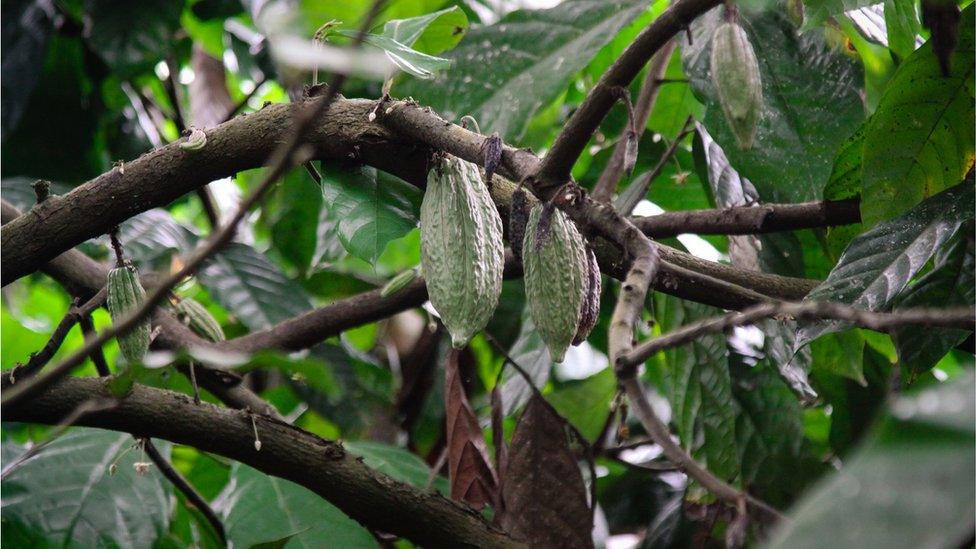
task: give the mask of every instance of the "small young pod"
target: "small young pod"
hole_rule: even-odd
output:
[[[210,341],[216,342],[225,340],[225,335],[220,324],[209,312],[204,306],[197,301],[191,298],[182,298],[175,307],[178,318],[184,322],[193,332]]]
[[[762,114],[763,102],[762,86],[759,65],[752,46],[745,31],[737,22],[724,22],[715,32],[713,37],[710,62],[711,77],[726,119],[741,149],[748,149],[752,147]]]
[[[139,307],[145,301],[145,292],[140,282],[136,269],[130,265],[110,269],[108,276],[107,289],[107,306],[113,321],[117,321]],[[117,338],[122,355],[131,363],[140,362],[148,351],[150,343],[151,329],[150,322],[147,318],[125,334]]]

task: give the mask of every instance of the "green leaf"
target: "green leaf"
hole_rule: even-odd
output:
[[[806,299],[834,301],[873,311],[885,310],[922,268],[933,254],[955,234],[966,221],[974,218],[974,187],[970,180],[924,201],[906,214],[877,226],[853,239],[826,280],[809,293]],[[843,324],[836,322],[816,322],[799,329],[796,343],[798,348],[823,334],[843,329]]]
[[[151,547],[166,531],[170,509],[171,487],[153,464],[146,475],[137,475],[133,467],[133,462],[146,461],[137,449],[130,451],[118,462],[115,475],[109,475],[110,465],[136,441],[131,435],[93,429],[73,428],[38,454],[24,462],[3,480],[3,543],[19,547]],[[164,456],[168,455],[168,445],[158,444],[158,448]]]
[[[840,200],[857,197],[861,194],[862,178],[862,165],[865,136],[870,119],[862,125],[842,144],[835,157],[830,177],[823,191],[823,200]]]
[[[383,29],[383,35],[417,51],[432,55],[436,55],[452,48],[462,39],[468,27],[468,17],[457,5],[445,9],[431,13],[415,17],[387,21]]]
[[[557,412],[579,430],[582,435],[590,442],[594,442],[600,435],[610,410],[610,402],[614,395],[617,387],[616,379],[611,368],[606,368],[586,379],[569,381],[558,385],[554,390],[545,395],[545,399],[555,408]]]
[[[550,377],[553,364],[548,349],[536,329],[533,321],[526,311],[523,315],[521,329],[517,339],[509,351],[509,356],[528,374],[536,388],[540,390],[545,387]],[[533,392],[526,379],[513,368],[507,365],[501,383],[501,393],[504,415],[509,415],[527,403]]]
[[[863,168],[862,217],[865,224],[871,226],[905,212],[926,198],[957,184],[973,165],[976,142],[972,130],[976,92],[973,81],[974,63],[974,8],[970,7],[964,12],[960,27],[959,43],[951,59],[951,75],[944,77],[932,49],[931,40],[908,58],[891,79],[865,134]]]
[[[969,221],[947,246],[942,259],[937,257],[935,268],[912,285],[896,302],[895,308],[965,306],[973,307],[976,302],[976,282],[973,277],[976,264],[974,257],[974,223]],[[906,374],[906,380],[910,382],[931,369],[947,352],[967,338],[973,332],[965,330],[909,327],[895,328],[891,334],[897,349],[899,361]]]
[[[858,330],[846,330],[835,333],[825,334],[811,343],[810,350],[812,357],[812,367],[816,373],[821,372],[826,372],[848,378],[862,385],[867,383],[864,377],[862,360],[865,343]]]
[[[128,257],[135,261],[140,270],[147,272],[154,270],[169,270],[170,260],[173,254],[184,254],[192,250],[198,239],[195,234],[175,220],[167,210],[155,208],[128,219],[120,225],[120,237]]]
[[[320,189],[303,169],[295,169],[284,176],[282,182],[275,191],[273,199],[268,201],[261,210],[263,219],[270,227],[272,244],[282,257],[301,272],[305,272],[312,264],[318,244],[318,229],[323,200]]]
[[[374,264],[389,242],[403,236],[415,227],[419,218],[419,206],[422,198],[421,191],[396,177],[380,172],[370,166],[347,170],[329,170],[323,174],[323,193],[331,215],[338,220],[338,235],[345,249],[351,254]]]
[[[865,444],[844,463],[843,469],[824,481],[793,508],[790,521],[784,522],[767,547],[795,549],[829,547],[841,549],[866,547],[911,548],[927,546],[954,547],[967,544],[973,528],[976,511],[974,437],[973,375],[969,371],[960,379],[913,394],[899,397],[890,406],[888,415]]]
[[[86,39],[94,51],[98,53],[118,76],[125,78],[136,76],[164,58],[176,42],[175,35],[180,26],[180,19],[184,1],[153,0],[120,3],[103,0],[86,0]]]
[[[724,117],[711,81],[709,65],[712,33],[722,21],[722,9],[715,9],[692,22],[693,43],[682,40],[682,55],[686,72],[693,88],[707,107],[704,125],[726,153],[732,165],[755,185],[762,200],[770,202],[791,202],[819,199],[824,186],[829,179],[833,160],[844,139],[855,131],[865,114],[859,91],[864,80],[861,67],[828,44],[821,29],[815,29],[799,35],[783,10],[775,10],[755,16],[742,15],[741,22],[755,50],[762,77],[764,108],[753,149],[745,151],[739,149]]]
[[[261,369],[266,370],[271,369],[280,371],[290,377],[292,381],[306,385],[329,398],[338,398],[342,392],[342,387],[333,376],[331,365],[319,359],[312,355],[308,358],[293,357],[272,351],[261,351],[251,356],[247,361],[233,368],[238,372],[242,374]]]
[[[248,245],[240,243],[232,243],[213,256],[199,273],[199,281],[222,306],[237,317],[239,321],[253,331],[266,328],[311,309],[312,305],[302,287],[289,278],[263,254]]]
[[[213,503],[214,508],[222,517],[228,538],[236,547],[250,547],[257,544],[272,542],[293,536],[288,542],[288,546],[298,548],[321,547],[324,539],[330,546],[355,548],[378,547],[376,541],[369,532],[337,508],[306,488],[285,480],[267,475],[240,463],[235,463],[232,468],[231,480],[227,488]]]
[[[366,465],[397,480],[410,484],[421,489],[426,489],[431,468],[419,456],[401,448],[378,442],[365,441],[345,442],[344,447],[352,453],[363,457]],[[437,475],[431,487],[445,495],[449,494],[449,484],[445,477]]]
[[[615,0],[603,2],[584,0],[569,0],[553,8],[545,10],[521,10],[509,14],[496,24],[472,29],[456,48],[446,55],[455,62],[452,69],[431,80],[403,82],[402,93],[430,106],[451,121],[468,114],[476,118],[485,132],[497,131],[505,141],[516,141],[523,135],[532,117],[562,92],[574,74],[582,69],[604,44],[609,42],[620,29],[646,8],[646,2],[634,0]]]
[[[876,0],[803,0],[803,15],[804,19],[803,28],[804,32],[822,24],[832,16],[838,16],[848,11],[875,4]]]
[[[885,0],[884,7],[884,13],[889,47],[891,51],[901,59],[907,58],[916,48],[916,40],[921,31],[921,27],[913,0]]]
[[[668,382],[668,398],[671,404],[674,424],[683,446],[691,451],[711,471],[725,480],[735,479],[740,472],[739,451],[736,442],[736,412],[732,399],[725,336],[720,333],[703,336],[686,345],[664,351]],[[717,309],[667,296],[655,294],[655,316],[664,334],[685,324],[721,313]]]
[[[428,80],[434,78],[436,72],[449,68],[451,64],[450,60],[425,54],[415,50],[386,35],[366,34],[364,38],[365,43],[383,50],[392,63],[400,70],[415,77]],[[339,34],[349,37],[354,37],[358,35],[358,31],[338,31]]]

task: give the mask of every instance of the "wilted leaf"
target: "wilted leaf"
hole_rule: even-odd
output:
[[[580,470],[568,444],[568,434],[563,420],[539,396],[532,396],[521,417],[512,439],[508,466],[503,474],[504,513],[501,518],[501,525],[513,536],[527,541],[534,547],[584,548],[593,547],[591,512],[587,504],[587,493]]]
[[[387,57],[396,68],[412,76],[423,79],[430,79],[434,77],[436,72],[449,68],[451,64],[450,60],[425,54],[415,50],[388,36],[371,34],[366,34],[364,38],[365,43],[384,51]],[[354,37],[358,35],[358,31],[340,31],[340,33],[348,37]]]
[[[457,5],[445,9],[431,13],[411,18],[390,20],[384,26],[382,34],[418,51],[433,55],[438,54],[453,47],[463,38],[468,26],[468,17]]]
[[[488,458],[487,447],[477,418],[469,404],[461,381],[458,363],[458,350],[450,349],[445,367],[445,406],[449,472],[452,499],[463,501],[478,509],[488,504],[494,504],[497,499],[497,478]]]

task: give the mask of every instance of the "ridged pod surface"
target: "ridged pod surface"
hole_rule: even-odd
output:
[[[145,299],[145,292],[139,280],[138,274],[132,266],[127,265],[109,270],[107,286],[107,307],[114,322],[125,316],[129,312],[139,307]],[[148,319],[142,322],[125,334],[117,338],[122,355],[131,363],[140,362],[148,350],[150,344],[151,326]]]
[[[178,316],[193,332],[210,341],[216,342],[225,340],[225,335],[220,325],[217,321],[202,304],[191,298],[182,298],[175,308]]]
[[[531,316],[541,337],[548,347],[553,361],[562,362],[566,350],[573,341],[578,331],[582,308],[588,283],[585,242],[572,221],[562,211],[554,210],[549,218],[549,228],[543,227],[541,232],[549,232],[545,238],[537,239],[545,205],[537,204],[530,212],[523,243],[523,257],[525,290]]]
[[[741,149],[751,148],[756,134],[757,126],[762,114],[763,98],[760,71],[753,48],[744,29],[735,22],[725,22],[715,30],[712,42],[710,62],[711,77],[726,119]]]
[[[573,340],[573,345],[578,345],[586,340],[598,320],[600,307],[600,299],[602,288],[601,272],[594,251],[587,245],[585,256],[584,265],[587,281],[576,334]]]
[[[450,156],[437,159],[429,175],[420,215],[422,271],[425,277],[430,300],[450,334],[454,348],[461,348],[488,323],[497,305],[501,291],[504,262],[502,222],[476,165]]]

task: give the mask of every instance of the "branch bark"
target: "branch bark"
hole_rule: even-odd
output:
[[[255,451],[250,414],[215,407],[208,404],[196,405],[185,395],[137,385],[114,409],[87,413],[77,421],[77,425],[127,432],[141,438],[160,438],[237,460],[268,474],[289,480],[310,489],[368,528],[399,535],[425,547],[523,547],[519,543],[492,527],[476,512],[453,503],[435,493],[421,491],[373,471],[336,442],[327,441],[281,421],[261,416],[254,416],[262,442],[261,451]],[[56,424],[79,405],[92,399],[112,398],[102,379],[64,378],[28,404],[4,410],[4,421]]]

